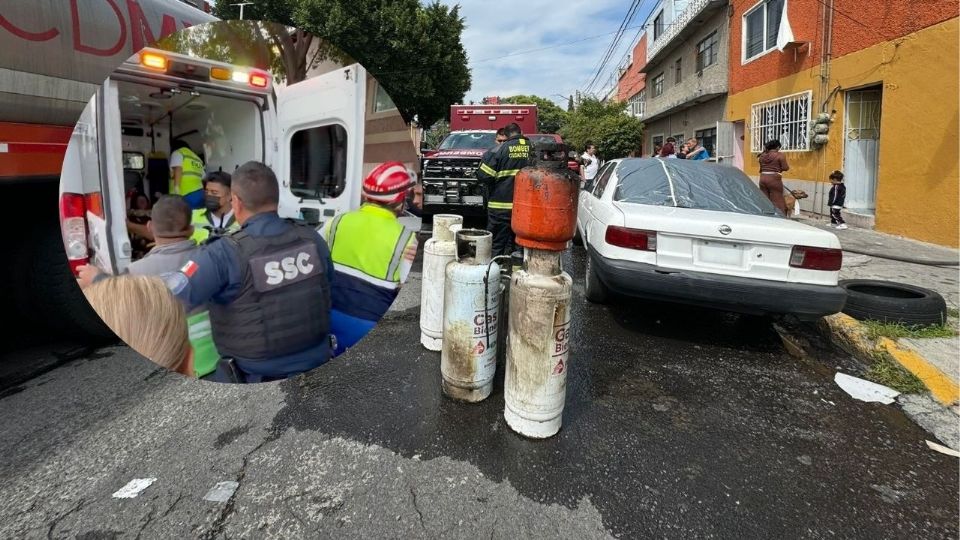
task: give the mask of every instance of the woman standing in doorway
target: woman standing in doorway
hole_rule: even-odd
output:
[[[760,175],[759,186],[764,195],[786,216],[786,205],[783,193],[784,187],[781,173],[790,169],[785,156],[780,151],[781,145],[778,140],[774,139],[766,143],[764,152],[760,154],[759,159]]]

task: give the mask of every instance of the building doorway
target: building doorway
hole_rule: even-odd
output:
[[[844,138],[844,157],[843,161],[846,189],[845,207],[856,213],[874,214],[876,206],[876,190],[878,171],[882,86],[846,91]]]

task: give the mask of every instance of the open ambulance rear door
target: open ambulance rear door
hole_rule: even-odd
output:
[[[271,163],[281,184],[280,215],[287,217],[299,217],[312,224],[319,226],[339,213],[356,209],[360,204],[363,165],[366,89],[366,72],[358,63],[284,87],[277,87],[277,122],[278,128],[276,163]]]

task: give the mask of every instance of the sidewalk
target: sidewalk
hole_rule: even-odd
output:
[[[947,414],[947,408],[956,415],[960,414],[960,337],[891,339],[870,337],[865,326],[847,316],[839,314],[824,319],[833,339],[867,363],[873,362],[878,353],[888,355],[919,378],[929,390],[934,402],[924,396],[906,395],[901,397],[901,405],[917,422],[938,434],[948,444],[956,448],[960,439],[956,432],[957,416]],[[882,258],[888,256],[929,261],[956,261],[960,256],[960,251],[860,228],[837,230],[830,227],[828,218],[804,215],[798,221],[835,233],[845,251],[840,279],[879,279],[910,284],[937,291],[945,298],[950,315],[948,326],[960,332],[956,309],[960,308],[960,268],[909,263]]]

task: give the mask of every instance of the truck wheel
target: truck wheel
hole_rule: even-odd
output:
[[[609,291],[599,278],[593,265],[592,256],[588,253],[586,257],[585,286],[585,298],[592,303],[602,304],[606,302],[609,296]]]
[[[63,246],[59,228],[55,222],[38,224],[32,231],[27,232],[29,239],[23,243],[21,256],[13,259],[21,262],[22,267],[18,269],[18,275],[23,276],[24,283],[16,297],[19,313],[30,313],[36,324],[47,326],[52,331],[61,335],[65,334],[90,344],[102,344],[119,340],[92,308],[81,291],[69,267]]]
[[[944,324],[947,320],[947,310],[944,298],[937,292],[913,285],[877,280],[854,279],[840,281],[839,285],[847,291],[848,296],[843,312],[858,320],[874,320],[887,323],[901,324],[907,326],[920,326]]]

